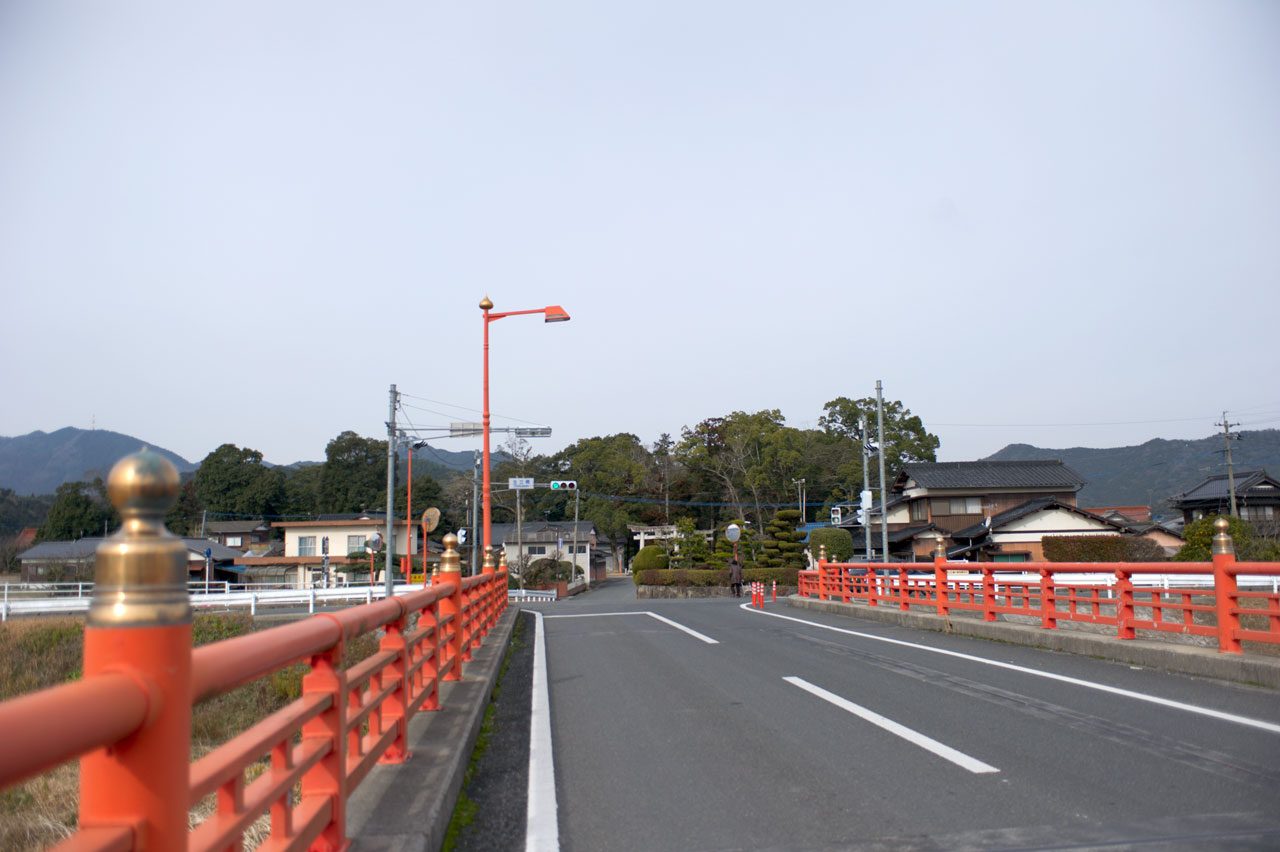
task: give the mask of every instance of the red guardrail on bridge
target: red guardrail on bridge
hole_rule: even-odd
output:
[[[164,513],[178,491],[177,471],[163,458],[146,450],[119,462],[110,475],[108,490],[124,521],[122,529],[98,548],[94,596],[85,633],[83,679],[0,704],[0,730],[11,732],[0,754],[0,789],[81,757],[78,833],[54,847],[55,852],[97,852],[141,850],[218,852],[241,849],[243,833],[264,813],[270,813],[270,836],[258,849],[339,851],[347,847],[345,820],[347,798],[376,764],[408,760],[407,725],[416,712],[439,709],[439,682],[461,680],[461,669],[507,606],[507,576],[488,554],[482,576],[462,577],[455,537],[447,536],[439,581],[430,588],[192,649],[185,548],[163,526]],[[196,704],[299,662],[308,664],[301,697],[192,764],[190,760],[190,710]],[[338,666],[343,645],[354,637],[383,629],[378,652],[344,671]],[[188,829],[188,810],[210,795],[216,795],[216,810],[193,829]],[[249,782],[246,771],[268,753],[271,766]]]
[[[1240,589],[1239,576],[1280,576],[1280,564],[1237,562],[1225,520],[1218,520],[1211,563],[1019,563],[1016,568],[1024,574],[1038,574],[1039,581],[1013,580],[999,575],[1011,565],[1001,563],[949,563],[942,553],[935,554],[931,574],[923,575],[928,563],[827,563],[823,548],[816,570],[800,571],[799,594],[824,600],[863,601],[869,606],[897,605],[900,610],[927,609],[945,617],[952,611],[979,611],[985,621],[995,621],[1000,614],[1039,617],[1041,628],[1056,629],[1060,621],[1113,625],[1118,639],[1132,639],[1142,630],[1216,637],[1219,652],[1241,653],[1243,640],[1280,645],[1280,593],[1273,591]],[[1134,585],[1134,578],[1144,575],[1199,575],[1213,578],[1210,586],[1178,589]],[[1109,574],[1117,579],[1114,585],[1068,581],[1068,575]],[[960,579],[947,573],[959,569],[982,575],[980,580]]]

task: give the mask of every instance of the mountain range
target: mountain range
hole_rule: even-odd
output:
[[[1157,515],[1167,511],[1169,501],[1208,476],[1226,472],[1222,434],[1197,440],[1154,439],[1140,445],[1114,448],[1041,448],[1026,444],[1010,444],[985,460],[1025,460],[1060,459],[1087,480],[1078,497],[1078,504],[1085,507],[1132,505],[1150,506]],[[0,488],[9,489],[20,495],[52,494],[61,483],[104,477],[117,460],[148,442],[108,430],[85,430],[69,427],[50,433],[38,431],[20,437],[0,437]],[[1280,474],[1280,429],[1241,432],[1231,446],[1235,471],[1268,468]],[[468,471],[473,466],[473,451],[449,451],[427,446],[414,455],[423,466],[420,472],[437,474],[443,470]],[[199,466],[155,444],[147,444],[173,462],[180,472],[192,472]],[[292,466],[315,463],[295,462]]]

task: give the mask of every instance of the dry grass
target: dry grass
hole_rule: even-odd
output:
[[[0,700],[80,678],[82,665],[83,619],[46,619],[0,623]],[[72,762],[0,793],[0,850],[7,852],[38,852],[73,834],[77,821],[79,782],[79,762]],[[204,755],[299,696],[305,665],[295,665],[195,707],[192,714],[192,761]],[[253,618],[242,614],[197,615],[193,628],[193,641],[197,646],[253,631]],[[368,634],[350,642],[344,653],[344,668],[377,651],[378,635]],[[246,835],[246,849],[253,850],[269,835],[269,815],[263,815]],[[190,822],[193,827],[213,812],[215,797],[210,795],[190,812]],[[268,755],[246,769],[246,783],[257,777],[270,763]]]

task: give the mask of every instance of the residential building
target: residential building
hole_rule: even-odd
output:
[[[1045,562],[1043,540],[1055,536],[1119,536],[1128,532],[1124,525],[1059,500],[1050,497],[1031,501],[986,518],[976,524],[952,532],[950,537],[956,545],[948,550],[948,558],[998,562]]]
[[[1280,481],[1269,475],[1265,470],[1235,471],[1234,480],[1237,513],[1240,518],[1253,524],[1280,525]],[[1174,509],[1182,513],[1184,522],[1188,524],[1205,517],[1217,514],[1230,515],[1231,504],[1228,474],[1219,474],[1207,478],[1189,490],[1173,498],[1171,502]]]
[[[23,583],[93,581],[96,549],[105,539],[98,537],[69,541],[57,541],[43,542],[19,554]],[[207,567],[209,580],[241,582],[243,570],[235,564],[242,552],[199,537],[190,537],[180,539],[186,549],[189,580],[198,581],[205,578]]]
[[[593,522],[577,521],[575,542],[575,521],[553,522],[552,521],[522,523],[518,531],[516,524],[491,524],[491,534],[494,545],[502,548],[509,566],[518,566],[522,556],[531,561],[543,558],[553,558],[574,563],[576,571],[590,569],[592,582],[603,580],[612,567],[612,555],[603,536],[599,535]]]
[[[370,567],[364,546],[375,536],[385,536],[386,513],[367,513],[322,516],[315,520],[273,522],[270,527],[282,530],[284,545],[283,554],[256,557],[246,556],[236,561],[258,582],[276,583],[301,588],[338,582],[351,583],[370,582]],[[406,534],[407,520],[395,520],[393,526],[392,554],[404,558],[411,550],[416,556],[420,554],[421,525],[414,523]],[[385,566],[382,559],[373,562],[373,582],[379,582]]]
[[[263,520],[252,520],[248,521],[209,521],[204,526],[204,537],[230,548],[247,551],[258,546],[269,544],[272,525]]]

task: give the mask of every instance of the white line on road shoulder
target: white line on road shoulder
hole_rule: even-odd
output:
[[[1280,734],[1280,725],[1264,721],[1160,697],[1147,695],[1099,683],[963,653],[887,637],[850,630],[795,617],[756,609],[744,603],[741,608],[753,613],[791,621],[848,635],[931,652],[1083,687],[1201,715],[1232,723]]]
[[[559,851],[558,821],[545,643],[545,632],[542,613],[534,611],[536,635],[534,644],[526,830],[526,852],[555,852]]]
[[[686,633],[708,644],[719,644],[718,640],[709,637],[697,631],[651,611],[631,611],[629,612],[595,613],[561,614],[557,615],[546,615],[545,618],[580,618],[614,616],[631,615],[646,615]]]
[[[795,676],[786,676],[783,680],[804,690],[895,735],[975,774],[996,773],[1000,770],[901,724]]]

